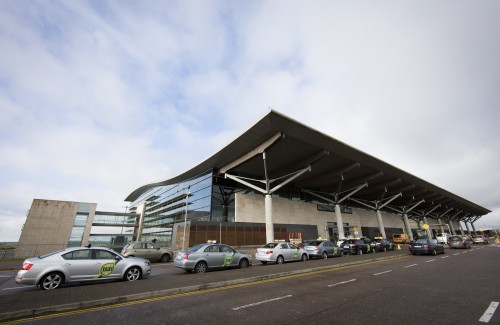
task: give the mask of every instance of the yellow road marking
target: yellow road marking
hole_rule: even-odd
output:
[[[288,275],[274,278],[252,281],[252,282],[229,285],[214,288],[204,289],[189,292],[167,295],[159,297],[148,298],[126,302],[118,303],[102,306],[92,307],[64,312],[56,312],[51,314],[24,318],[3,323],[4,325],[11,324],[17,324],[29,321],[33,321],[80,314],[89,312],[98,311],[152,302],[207,293],[256,285],[272,282],[295,278],[299,277],[336,271],[362,266],[375,264],[407,258],[408,256],[399,257],[390,259],[343,266],[297,274]]]

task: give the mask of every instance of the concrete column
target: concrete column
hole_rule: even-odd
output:
[[[266,194],[268,195],[265,195],[265,212],[266,232],[266,239],[267,243],[275,242],[274,241],[274,228],[272,216],[272,197],[270,194]]]
[[[144,204],[143,204],[138,207],[137,211],[140,215],[139,220],[139,224],[138,226],[136,239],[137,241],[141,241],[144,222],[144,217],[145,211]]]
[[[455,229],[453,225],[453,223],[450,219],[449,224],[452,234],[450,235],[456,235]]]
[[[335,206],[336,219],[339,237],[339,239],[344,239],[345,237],[343,223],[340,206],[341,205],[337,204]]]
[[[464,222],[464,223],[469,234],[470,235],[472,235],[472,233],[468,223],[466,222]]]
[[[383,222],[382,216],[380,210],[376,209],[378,210],[376,210],[380,233],[383,238],[386,238],[385,228]]]
[[[427,235],[429,239],[432,239],[432,233],[430,227],[426,229]],[[429,225],[426,217],[424,215],[423,219],[425,224]]]
[[[438,219],[438,223],[440,224],[439,228],[440,226],[440,232],[443,233],[445,232],[444,227],[441,225],[443,224],[441,219]]]
[[[408,236],[411,241],[413,240],[413,236],[411,231],[411,227],[410,226],[408,217],[406,213],[403,214],[404,225]]]
[[[473,229],[475,235],[477,233],[476,229],[474,225],[475,224],[471,222],[471,225]]]

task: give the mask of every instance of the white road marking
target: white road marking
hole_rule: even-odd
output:
[[[404,267],[406,268],[413,267],[419,265],[417,264],[412,264],[410,265]]]
[[[236,311],[242,309],[255,306],[262,304],[279,300],[284,299],[291,297],[293,296],[291,295],[286,295],[286,296],[275,298],[267,300],[254,303],[237,307],[233,308],[232,309]]]
[[[456,254],[452,254],[455,256],[461,254],[459,253],[454,253]]]
[[[385,271],[373,274],[375,276],[376,276],[387,273],[392,272],[392,270],[387,270],[389,271]]]
[[[431,259],[433,260],[428,260],[426,261],[427,263],[435,261],[437,259]]]
[[[7,288],[1,289],[4,290],[10,290],[23,289],[27,287],[24,287],[20,286],[22,287],[17,287]]]
[[[448,256],[444,256],[440,258],[442,258],[442,259],[450,257]]]
[[[492,317],[497,308],[499,304],[499,302],[496,302],[492,301],[489,306],[486,310],[482,316],[479,320],[481,322],[483,322],[488,323]]]
[[[332,287],[344,284],[351,282],[356,281],[356,279],[353,279],[349,280],[333,284],[328,285],[328,287]]]

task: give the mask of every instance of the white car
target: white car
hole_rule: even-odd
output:
[[[263,264],[267,264],[268,262],[272,262],[278,264],[282,264],[289,261],[304,261],[308,260],[308,253],[303,249],[298,247],[293,244],[286,242],[278,242],[276,243],[269,243],[260,248],[256,250],[255,258]]]
[[[448,244],[449,239],[450,235],[447,233],[437,233],[436,235],[436,239],[439,243],[444,244]]]

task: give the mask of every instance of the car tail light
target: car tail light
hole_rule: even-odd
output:
[[[410,245],[407,247],[411,248],[414,246]]]
[[[189,256],[189,253],[186,252],[183,257],[184,260],[187,260]]]
[[[264,253],[266,254],[272,254],[273,252],[273,250],[269,250]]]
[[[319,251],[319,247],[314,247],[315,252],[316,251]]]
[[[28,262],[24,262],[23,265],[22,270],[26,270],[24,271],[30,270],[33,265],[32,263]]]
[[[122,254],[126,254],[127,253],[127,249],[124,249],[122,252]]]
[[[424,248],[429,248],[429,245],[423,245]]]

